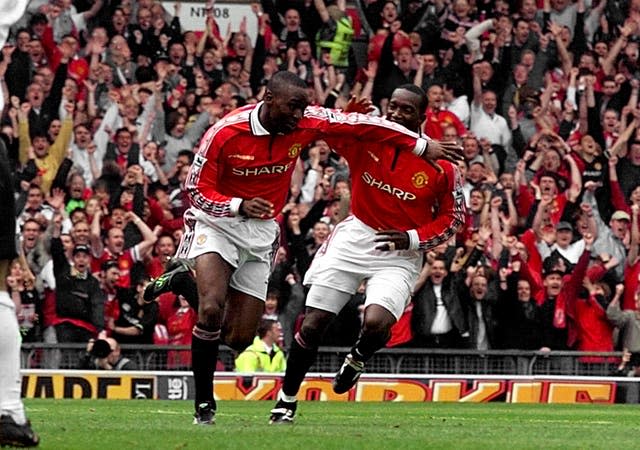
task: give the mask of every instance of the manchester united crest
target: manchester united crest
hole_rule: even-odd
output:
[[[429,177],[428,176],[424,171],[421,171],[416,173],[412,176],[411,181],[414,187],[417,188],[423,188],[427,185]]]
[[[288,156],[291,158],[295,158],[299,155],[302,148],[301,144],[297,143],[295,143],[289,148],[288,152]]]
[[[196,242],[197,242],[198,245],[202,245],[206,242],[207,238],[208,237],[204,234],[200,234],[197,238]]]

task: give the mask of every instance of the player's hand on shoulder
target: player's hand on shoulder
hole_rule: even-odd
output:
[[[367,114],[373,111],[374,109],[373,105],[370,99],[366,97],[359,98],[353,94],[344,108],[344,112],[349,113],[356,113]]]
[[[243,200],[240,206],[239,210],[241,215],[251,218],[266,219],[274,216],[274,207],[272,203],[260,197],[256,197],[248,200]]]
[[[425,154],[426,159],[433,162],[444,159],[453,163],[454,164],[464,159],[462,152],[463,150],[461,145],[454,141],[445,141],[429,140],[427,150]]]

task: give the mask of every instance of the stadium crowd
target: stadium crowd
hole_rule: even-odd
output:
[[[260,101],[266,83],[277,70],[290,70],[307,82],[314,104],[343,109],[351,95],[372,100],[375,114],[384,115],[393,88],[410,82],[427,92],[424,132],[433,139],[460,141],[464,151],[463,173],[467,223],[456,238],[429,251],[413,297],[387,345],[440,348],[612,351],[616,348],[640,353],[639,277],[640,147],[638,93],[640,86],[640,1],[500,0],[366,0],[349,9],[343,0],[267,0],[251,5],[259,29],[250,31],[244,18],[237,29],[220,30],[209,2],[205,30],[184,30],[179,20],[180,2],[168,11],[155,0],[32,0],[24,18],[13,28],[11,44],[2,49],[0,81],[5,103],[0,131],[16,170],[17,211],[3,211],[17,216],[21,257],[13,263],[7,289],[22,308],[19,316],[24,342],[81,343],[105,335],[121,344],[189,344],[196,314],[185,299],[166,292],[154,303],[144,303],[142,293],[147,281],[162,274],[179,244],[188,199],[182,187],[201,136],[208,127],[239,106]],[[263,317],[280,322],[285,352],[301,319],[306,291],[300,282],[320,246],[350,210],[349,166],[323,141],[317,141],[298,158],[288,202],[279,217],[282,233]],[[358,336],[363,296],[356,294],[325,336],[324,345],[350,346]],[[168,367],[188,367],[189,352],[176,352],[168,358]],[[378,186],[392,195],[401,195],[388,186]]]

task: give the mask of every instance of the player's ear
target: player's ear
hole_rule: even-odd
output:
[[[274,98],[273,94],[271,90],[267,89],[265,92],[263,99],[265,103],[270,104],[272,103]]]

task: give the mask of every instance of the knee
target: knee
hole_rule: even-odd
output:
[[[310,347],[318,347],[326,329],[334,316],[330,313],[315,311],[306,315],[300,330],[300,335],[305,343]]]
[[[218,303],[213,299],[203,298],[199,305],[198,310],[198,314],[200,321],[204,321],[206,324],[213,325],[220,322],[221,309]]]
[[[315,348],[319,346],[321,341],[322,333],[320,330],[309,324],[305,325],[303,324],[299,330],[299,334],[302,340],[307,347],[311,348]]]
[[[389,337],[392,323],[387,323],[376,318],[374,319],[366,319],[363,324],[362,331],[362,335],[377,336],[384,338]]]

